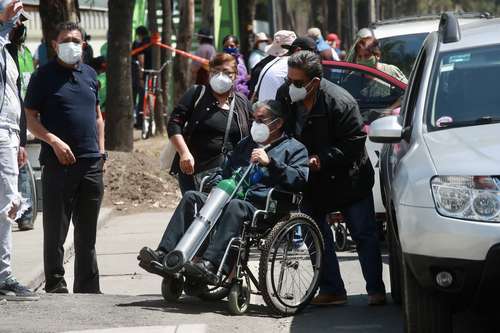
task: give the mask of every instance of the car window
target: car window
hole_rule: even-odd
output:
[[[441,129],[453,127],[478,125],[496,122],[500,122],[500,97],[499,90],[500,64],[500,45],[469,49],[465,49],[444,53],[439,57],[432,83],[427,116],[430,130]]]
[[[413,117],[415,107],[417,102],[421,84],[422,82],[422,78],[427,59],[426,49],[423,47],[416,61],[415,69],[412,73],[410,77],[410,81],[408,86],[407,95],[405,96],[404,105],[400,114],[401,118],[404,119],[404,127],[410,127]]]
[[[408,78],[416,58],[428,33],[420,33],[418,34],[404,35],[382,38],[379,41],[381,48],[382,57],[381,58],[381,62],[397,66]]]
[[[391,113],[392,109],[391,107],[397,105],[404,92],[404,90],[382,79],[373,76],[360,70],[350,69],[326,69],[324,77],[347,90],[357,101],[364,120],[365,124],[369,124],[380,117]]]

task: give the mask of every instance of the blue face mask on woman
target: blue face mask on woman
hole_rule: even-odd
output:
[[[238,54],[239,50],[237,47],[232,48],[228,47],[223,48],[223,50],[226,54],[227,53],[233,55]]]

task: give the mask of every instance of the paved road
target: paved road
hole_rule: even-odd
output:
[[[309,307],[302,314],[287,318],[277,318],[270,315],[260,297],[254,297],[248,313],[241,317],[233,317],[228,314],[226,301],[214,302],[204,302],[192,297],[184,297],[177,303],[166,303],[160,296],[160,278],[146,273],[136,266],[136,253],[144,244],[155,247],[170,216],[165,212],[116,217],[110,220],[98,235],[98,252],[103,295],[42,295],[41,301],[29,303],[11,303],[0,305],[0,332],[59,332],[79,330],[145,326],[150,328],[151,333],[159,325],[158,331],[165,332],[257,332],[360,332],[402,333],[402,314],[398,307],[392,304],[382,307],[368,307],[361,273],[356,254],[351,251],[341,254],[341,267],[349,294],[349,305],[340,307],[318,308]],[[459,332],[489,332],[480,319],[472,319],[462,315],[456,325],[460,327]],[[73,262],[71,261],[66,265],[69,285],[72,286]],[[384,279],[388,287],[388,267],[384,263]],[[129,331],[142,331],[134,328]]]

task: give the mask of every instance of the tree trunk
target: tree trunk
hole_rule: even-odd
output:
[[[179,28],[177,34],[177,48],[181,50],[190,51],[191,47],[192,37],[194,30],[194,0],[179,0],[179,11],[180,15]],[[175,83],[175,96],[174,103],[177,102],[187,89],[190,82],[189,60],[185,57],[178,55],[175,56],[173,72]]]
[[[243,55],[245,59],[248,59],[250,53],[253,47],[253,21],[255,18],[255,14],[256,0],[246,0],[246,1],[238,3],[238,7],[240,30],[240,50]]]
[[[214,1],[212,0],[201,0],[201,27],[213,30],[214,21],[213,22],[214,10]],[[211,32],[214,33],[213,31]]]
[[[171,45],[172,33],[172,0],[162,0],[163,12],[162,35],[162,43],[164,44]],[[162,74],[161,81],[163,102],[165,110],[168,110],[169,100],[169,82],[171,67],[170,62],[165,69]],[[172,52],[163,48],[162,53],[162,62],[164,63],[172,60]],[[168,111],[167,114],[168,117]]]
[[[53,50],[51,41],[57,38],[56,28],[59,23],[67,21],[79,22],[79,7],[78,0],[40,0],[39,5],[39,10],[42,23],[42,29],[45,42],[47,46],[47,54],[49,59],[53,58],[56,54],[54,48]]]
[[[109,0],[108,5],[109,27],[107,79],[106,137],[106,148],[110,150],[127,151],[132,151],[133,147],[133,117],[132,113],[133,109],[131,75],[131,57],[130,57],[132,34],[132,20],[135,0]]]
[[[155,108],[154,119],[158,133],[164,133],[164,111],[162,94],[158,94],[156,98]],[[151,35],[159,33],[158,29],[157,14],[157,0],[148,0],[148,22],[149,28]],[[152,63],[153,69],[158,70],[161,66],[161,51],[159,46],[152,46]],[[160,88],[161,86],[161,77],[159,77],[160,81]]]

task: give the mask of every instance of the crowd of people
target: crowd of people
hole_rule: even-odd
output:
[[[347,303],[347,292],[342,279],[327,215],[334,211],[341,211],[357,249],[370,305],[385,304],[385,288],[382,278],[382,263],[373,200],[374,172],[365,148],[366,135],[357,102],[348,92],[324,78],[322,61],[346,59],[339,36],[331,32],[324,38],[320,29],[311,27],[303,37],[290,30],[277,31],[271,40],[264,32],[255,34],[254,45],[247,62],[240,50],[237,36],[229,35],[224,38],[222,52],[217,52],[209,29],[200,29],[197,34],[199,45],[196,55],[209,60],[208,70],[194,61],[192,67],[193,84],[175,105],[167,126],[168,137],[177,152],[170,171],[176,176],[183,196],[159,244],[155,249],[144,247],[139,254],[139,265],[149,272],[159,274],[157,265],[174,247],[188,227],[197,205],[202,205],[207,196],[197,191],[204,176],[218,172],[227,174],[238,165],[257,163],[263,176],[246,200],[235,199],[228,204],[216,229],[216,234],[194,269],[204,276],[213,277],[229,240],[239,232],[242,221],[263,205],[262,199],[273,186],[304,193],[303,211],[316,220],[326,243],[319,293],[311,302],[317,305],[337,305]],[[97,220],[103,194],[103,171],[107,156],[104,149],[104,122],[101,111],[103,78],[105,70],[105,56],[94,58],[89,38],[76,23],[66,22],[57,26],[57,37],[51,44],[58,54],[54,60],[47,60],[40,47],[33,58],[24,45],[26,29],[22,22],[27,18],[19,0],[2,0],[0,4],[0,44],[3,54],[0,58],[2,99],[0,115],[0,298],[30,300],[39,297],[14,279],[10,268],[11,240],[11,221],[19,221],[20,229],[29,218],[29,207],[23,188],[23,167],[26,163],[26,128],[42,142],[40,161],[42,165],[45,291],[49,293],[68,293],[68,287],[64,278],[63,247],[70,221],[75,224],[75,293],[101,293],[95,248]],[[381,70],[402,80],[407,80],[398,68],[380,62],[381,54],[377,40],[370,35],[358,39],[354,47],[354,62]],[[133,93],[139,110],[144,84],[139,68],[151,68],[151,54],[147,49],[133,57],[132,63]],[[144,26],[135,31],[134,49],[150,42],[149,32]]]
[[[245,219],[250,219],[255,210],[263,208],[263,199],[270,189],[274,187],[305,193],[302,211],[315,219],[326,243],[319,293],[311,302],[316,305],[338,305],[347,303],[347,294],[334,248],[333,236],[327,220],[328,213],[341,211],[353,240],[356,244],[370,305],[381,305],[386,303],[385,287],[382,277],[382,263],[372,190],[374,183],[374,171],[365,148],[366,134],[357,102],[348,92],[324,78],[322,60],[345,60],[345,53],[340,49],[341,41],[336,34],[329,34],[325,41],[319,28],[310,28],[305,36],[299,36],[293,31],[282,30],[275,33],[272,41],[263,33],[255,33],[255,44],[248,61],[249,74],[236,37],[231,35],[224,37],[222,53],[216,53],[208,30],[199,30],[200,48],[197,54],[210,60],[205,82],[198,79],[176,105],[169,120],[167,132],[177,153],[171,167],[171,173],[177,176],[183,196],[156,248],[145,247],[140,250],[138,257],[140,267],[153,274],[165,275],[165,270],[161,268],[167,255],[173,250],[191,224],[197,205],[202,206],[208,196],[198,190],[204,176],[218,173],[227,175],[244,161],[257,163],[264,177],[247,192],[246,200],[232,199],[224,210],[206,250],[202,253],[199,261],[190,264],[186,272],[212,285],[217,278],[217,270],[230,239],[237,236]],[[374,37],[359,38],[354,48],[356,62],[383,71],[400,79],[405,79],[397,67],[380,63],[380,50]],[[199,73],[201,67],[197,63],[192,73]],[[231,267],[224,267],[224,271],[229,274]],[[271,146],[265,151],[262,146]]]

